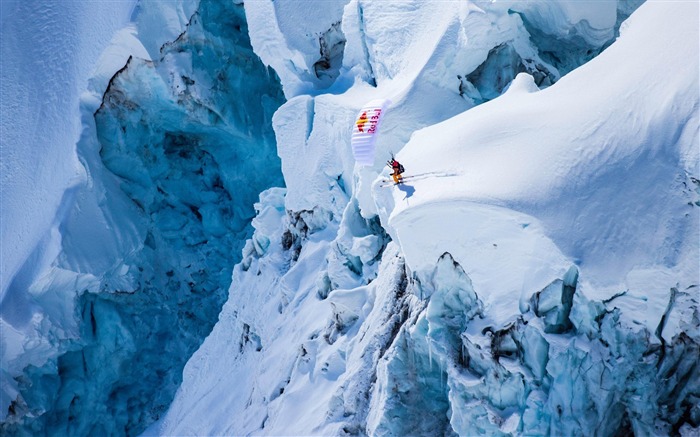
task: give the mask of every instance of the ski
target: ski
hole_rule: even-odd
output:
[[[447,177],[456,176],[456,173],[436,172],[428,172],[424,173],[402,176],[401,183],[397,184],[391,179],[381,179],[380,187],[396,186],[407,181],[419,180],[436,177]]]
[[[413,178],[420,176],[421,175],[411,175],[409,176],[403,176],[401,180],[403,181],[405,180],[409,180]],[[381,182],[384,183],[388,183],[395,184],[393,180],[394,179],[382,179]]]
[[[401,182],[402,181],[411,180],[417,178],[426,177],[430,174],[418,174],[414,175],[402,176]],[[394,179],[383,179],[380,181],[384,184],[388,184],[389,183],[392,185],[398,185],[392,180]]]
[[[402,177],[402,181],[413,180],[418,180],[430,178],[435,177],[447,177],[456,176],[456,173],[436,172],[426,172],[428,173],[423,173],[408,175]],[[381,182],[384,183],[390,183],[395,186],[393,179],[382,179]]]

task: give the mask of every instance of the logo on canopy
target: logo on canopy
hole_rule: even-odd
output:
[[[381,115],[382,110],[381,108],[378,108],[371,110],[374,113],[368,117],[368,111],[364,111],[359,117],[356,122],[356,125],[359,132],[362,133],[374,134],[376,131],[377,125]],[[370,126],[367,129],[367,124]]]
[[[357,121],[356,124],[359,131],[360,132],[364,133],[364,128],[368,120],[367,113],[365,110],[360,116]]]

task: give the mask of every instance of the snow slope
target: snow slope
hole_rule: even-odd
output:
[[[697,43],[685,43],[699,32],[693,20],[680,21],[669,8],[651,4],[627,22],[622,38],[593,61],[575,70],[546,91],[538,91],[531,78],[521,74],[504,96],[444,122],[416,132],[397,158],[416,174],[446,173],[451,176],[419,178],[398,190],[376,189],[379,203],[396,205],[383,218],[403,249],[408,264],[414,271],[431,264],[446,250],[464,265],[474,266],[470,275],[479,289],[500,303],[522,292],[519,282],[534,265],[566,270],[568,263],[579,266],[587,296],[603,300],[622,290],[652,298],[658,314],[647,321],[649,329],[656,326],[664,308],[652,296],[667,298],[670,288],[679,283],[684,287],[698,283],[697,219],[684,184],[692,184],[688,176],[698,174]],[[526,270],[512,272],[513,284],[504,285],[498,273],[514,265]],[[549,271],[523,289],[542,288],[554,272]],[[654,22],[677,24],[650,33],[642,23]],[[639,282],[651,271],[657,272],[658,280]],[[678,72],[662,80],[657,79],[666,68]],[[516,309],[512,298],[507,306]],[[406,197],[408,188],[416,192]]]
[[[315,435],[640,434],[693,433],[700,425],[698,274],[698,6],[694,3],[646,3],[623,24],[620,38],[596,58],[560,79],[558,69],[539,58],[533,27],[575,60],[582,40],[605,45],[615,34],[614,24],[635,7],[620,1],[616,20],[610,3],[367,2],[347,3],[341,23],[346,45],[336,81],[329,86],[310,77],[309,39],[323,41],[319,29],[330,28],[337,15],[336,3],[312,3],[317,8],[329,7],[325,27],[314,21],[314,32],[290,27],[278,1],[246,4],[254,48],[279,74],[289,101],[276,112],[274,122],[287,190],[262,193],[253,234],[235,271],[230,296],[213,331],[185,368],[183,383],[168,413],[146,435],[311,434]],[[349,150],[350,128],[357,109],[374,96],[392,99],[377,156],[393,151],[414,177],[399,187],[382,187],[382,159],[370,170],[355,170]],[[497,91],[501,96],[474,108],[481,98]],[[265,34],[268,24],[291,31]],[[521,9],[527,23],[507,8]]]
[[[46,236],[47,230],[60,219],[61,206],[70,203],[63,196],[86,177],[76,157],[75,146],[82,130],[79,103],[80,94],[86,89],[98,58],[110,42],[114,33],[128,23],[135,4],[133,0],[109,2],[82,2],[2,1],[2,14],[2,167],[2,253],[0,289],[3,297],[19,268]]]
[[[109,2],[80,2],[2,1],[2,79],[0,83],[2,96],[0,196],[1,205],[0,224],[0,300],[2,304],[2,335],[3,391],[0,410],[5,417],[15,383],[5,371],[13,375],[29,362],[43,363],[50,354],[34,330],[47,313],[57,318],[56,323],[70,332],[72,314],[72,291],[67,290],[54,298],[49,294],[41,304],[41,296],[33,295],[29,287],[44,275],[60,251],[61,239],[59,225],[74,203],[76,194],[88,179],[75,151],[83,129],[81,95],[88,87],[88,80],[102,73],[110,75],[120,67],[111,65],[102,55],[116,32],[129,22],[135,1],[130,0]],[[23,354],[25,349],[29,352],[14,365],[9,362]]]

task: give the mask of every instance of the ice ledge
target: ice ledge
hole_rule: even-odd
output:
[[[529,299],[529,293],[543,288],[555,278],[562,277],[572,263],[545,234],[543,229],[533,217],[504,208],[466,201],[451,200],[426,204],[404,210],[390,218],[389,225],[406,259],[407,266],[415,273],[433,268],[435,262],[444,252],[449,252],[456,261],[462,265],[473,282],[474,288],[480,295],[494,320],[505,322],[517,314],[522,301]]]

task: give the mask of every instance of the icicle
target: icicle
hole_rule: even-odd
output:
[[[432,351],[431,338],[428,336],[426,336],[426,341],[428,345],[429,365],[429,369],[432,373]]]
[[[440,388],[444,388],[443,375],[444,371],[443,367],[443,363],[441,361],[439,356],[438,359],[438,364],[440,371]]]
[[[415,372],[416,367],[415,360],[415,354],[416,356],[415,349],[413,348],[409,348],[408,350],[411,358],[411,362],[412,368]]]

